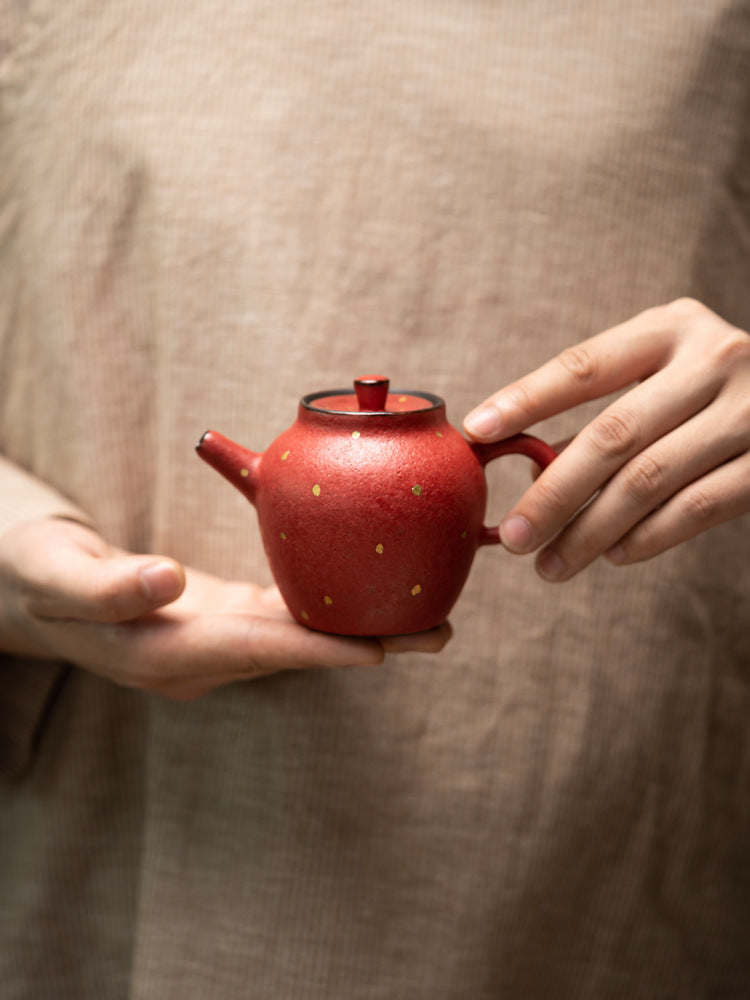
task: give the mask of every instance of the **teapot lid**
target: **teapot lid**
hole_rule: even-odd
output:
[[[394,414],[435,409],[443,405],[442,399],[438,396],[428,393],[405,391],[389,391],[389,378],[378,375],[361,376],[355,380],[353,390],[327,390],[305,396],[301,402],[308,409],[327,412],[381,414]]]

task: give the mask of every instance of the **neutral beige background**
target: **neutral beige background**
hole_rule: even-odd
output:
[[[193,444],[208,425],[260,450],[292,421],[299,395],[381,369],[398,385],[441,393],[453,423],[491,391],[582,337],[679,294],[696,294],[730,320],[750,329],[749,9],[743,2],[438,2],[182,3],[35,1],[6,7],[0,92],[0,449],[0,530],[36,513],[80,511],[118,545],[163,553],[226,577],[270,581],[251,508],[194,457]],[[181,706],[122,690],[72,669],[4,660],[0,684],[5,780],[0,789],[0,980],[7,998],[324,1000],[741,997],[749,988],[748,521],[744,518],[638,568],[598,566],[554,589],[537,579],[529,561],[483,549],[452,619],[456,637],[441,657],[402,656],[373,671],[279,675]],[[526,462],[512,458],[490,475],[495,520],[529,480]],[[592,406],[537,428],[555,440],[575,432]]]

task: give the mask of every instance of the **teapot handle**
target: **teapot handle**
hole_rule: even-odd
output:
[[[521,454],[530,458],[544,469],[558,456],[553,448],[540,439],[528,434],[520,433],[500,441],[487,444],[469,442],[472,450],[483,467],[491,461],[504,455],[513,454]],[[488,527],[483,526],[478,545],[498,544],[500,540],[500,531],[499,526]]]

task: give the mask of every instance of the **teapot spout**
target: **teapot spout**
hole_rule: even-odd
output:
[[[243,447],[217,432],[210,430],[204,433],[196,447],[199,456],[237,488],[250,502],[254,504],[257,490],[259,468],[262,456]]]

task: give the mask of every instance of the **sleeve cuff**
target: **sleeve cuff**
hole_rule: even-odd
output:
[[[93,521],[87,514],[53,488],[19,467],[0,455],[0,537],[17,524],[41,517],[62,517],[78,521],[93,528]]]
[[[0,777],[8,781],[20,777],[30,765],[49,709],[69,667],[59,662],[20,657],[0,651]],[[61,517],[71,519],[93,527],[92,519],[79,508],[42,481],[0,456],[0,537],[19,523],[43,517]]]

